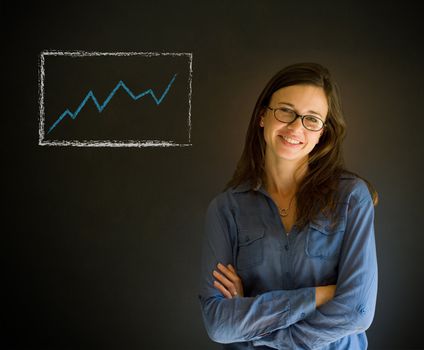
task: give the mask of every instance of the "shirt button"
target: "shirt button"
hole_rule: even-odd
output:
[[[289,249],[289,247],[287,243],[285,246],[284,246],[286,251],[290,250]]]

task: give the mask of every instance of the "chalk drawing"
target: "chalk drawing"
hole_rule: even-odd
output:
[[[125,84],[123,81],[120,81],[112,91],[101,106],[94,94],[91,90],[89,92],[81,103],[78,107],[73,113],[68,109],[65,110],[49,129],[48,134],[61,122],[64,117],[69,116],[75,120],[79,113],[85,105],[90,98],[92,99],[99,112],[101,113],[107,105],[114,95],[118,89],[122,87],[133,100],[137,100],[144,96],[150,94],[158,106],[162,102],[169,90],[176,77],[177,74],[175,74],[168,85],[161,97],[158,99],[154,93],[151,89],[145,91],[136,96]]]
[[[192,86],[192,53],[170,53],[148,52],[97,52],[75,51],[55,51],[51,50],[41,52],[39,66],[39,145],[44,146],[65,146],[88,147],[180,147],[191,146],[191,108]],[[141,56],[145,57],[166,56],[183,56],[187,57],[189,66],[188,95],[187,143],[178,143],[172,140],[77,140],[49,140],[45,138],[45,82],[46,78],[45,67],[45,56],[61,56],[78,57],[101,56]],[[103,111],[117,91],[121,88],[135,101],[145,96],[150,96],[158,106],[164,100],[177,76],[176,72],[159,98],[156,95],[151,88],[136,95],[121,79],[101,105],[91,89],[76,109],[72,113],[68,108],[61,114],[49,128],[47,135],[55,128],[59,126],[60,122],[67,116],[75,120],[89,99],[93,101],[99,113]]]

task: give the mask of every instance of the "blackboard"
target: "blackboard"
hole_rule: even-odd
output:
[[[423,89],[421,5],[392,2],[377,3],[324,1],[211,1],[29,2],[1,2],[3,75],[2,97],[4,198],[5,216],[2,231],[2,349],[216,349],[221,348],[209,340],[203,327],[197,295],[204,214],[208,203],[230,179],[242,150],[245,133],[256,99],[269,78],[278,70],[291,63],[314,60],[328,67],[340,86],[348,129],[345,147],[346,165],[372,182],[380,194],[380,203],[376,208],[376,234],[379,264],[379,292],[375,321],[367,333],[371,349],[422,347],[419,328],[423,307],[420,291],[423,259],[421,230],[422,116]],[[141,62],[139,56],[83,56],[50,55],[45,62],[44,141],[88,141],[98,146],[65,144],[47,145],[40,141],[40,61],[44,52],[79,53],[159,53],[190,54],[185,56],[155,56],[159,61]],[[47,130],[68,107],[73,114],[90,91],[103,103],[121,80],[135,96],[151,89],[160,97],[176,74],[176,78],[159,106],[150,95],[136,100],[121,86],[101,114],[92,100],[86,103],[76,119],[66,118],[47,136]],[[111,145],[100,144],[102,139],[118,141]],[[143,144],[119,144],[132,139]]]

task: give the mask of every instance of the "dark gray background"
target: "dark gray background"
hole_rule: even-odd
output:
[[[197,296],[200,250],[205,209],[211,198],[219,192],[230,177],[241,152],[248,121],[258,94],[271,76],[285,65],[300,61],[317,61],[328,67],[340,85],[348,127],[345,152],[348,167],[370,180],[380,193],[380,203],[376,209],[376,233],[379,268],[379,293],[374,323],[368,331],[370,349],[423,349],[422,328],[423,230],[419,215],[422,204],[423,113],[422,22],[423,6],[409,2],[315,1],[124,1],[109,2],[46,1],[34,3],[1,2],[2,50],[4,80],[2,97],[3,163],[6,215],[2,231],[1,257],[2,267],[2,342],[7,349],[214,349],[219,348],[208,340],[202,324]],[[40,52],[47,49],[68,50],[193,52],[192,148],[123,149],[38,147],[38,61]]]

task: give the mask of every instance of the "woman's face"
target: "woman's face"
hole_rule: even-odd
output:
[[[272,156],[281,159],[293,161],[301,161],[309,154],[318,142],[323,130],[317,131],[311,131],[303,127],[301,119],[297,118],[293,123],[282,123],[275,118],[272,110],[267,109],[261,117],[260,122],[260,126],[264,128],[264,136],[266,144],[266,149],[267,157]],[[328,110],[328,102],[323,88],[311,85],[294,85],[282,88],[274,92],[269,103],[269,107],[273,108],[288,108],[300,115],[313,115],[325,122]]]

